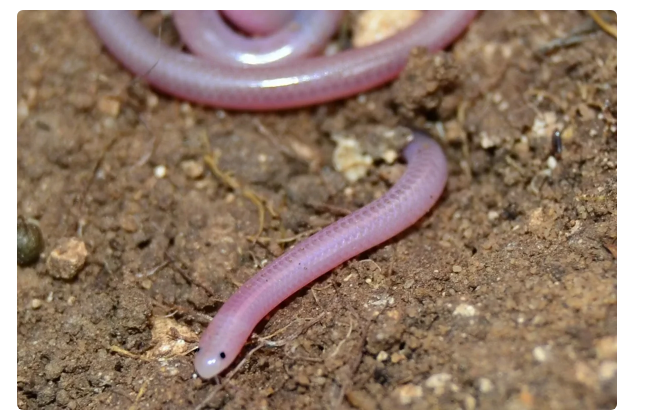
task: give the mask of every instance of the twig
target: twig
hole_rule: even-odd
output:
[[[349,330],[346,336],[337,346],[333,352],[329,357],[331,358],[335,356],[339,351],[339,350],[344,343],[348,340],[352,332],[353,328],[353,322],[351,319],[349,322]]]
[[[617,39],[617,29],[618,28],[614,27],[601,17],[601,16],[597,11],[589,10],[587,12],[598,25],[607,33]]]

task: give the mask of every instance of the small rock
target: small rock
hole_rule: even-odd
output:
[[[538,234],[543,231],[546,226],[545,221],[543,210],[540,206],[531,212],[529,217],[528,230],[534,234]]]
[[[44,370],[46,379],[53,380],[59,378],[63,372],[64,366],[63,362],[56,359],[52,360],[52,361],[45,365]]]
[[[384,180],[389,184],[395,184],[402,176],[407,167],[401,164],[397,165],[383,165],[379,167],[377,172],[380,178]]]
[[[388,354],[384,351],[380,351],[377,356],[376,359],[377,361],[381,362],[385,361],[388,357]]]
[[[112,98],[106,97],[102,97],[99,101],[97,105],[98,110],[103,113],[110,116],[115,117],[119,114],[120,110],[120,102]]]
[[[472,317],[476,315],[477,315],[477,310],[471,305],[462,303],[457,306],[452,315],[456,315],[464,317]]]
[[[72,279],[79,271],[84,264],[88,253],[83,241],[77,238],[71,238],[63,241],[51,252],[47,260],[47,270],[54,278],[68,279]]]
[[[333,153],[333,165],[336,171],[342,173],[348,181],[352,183],[366,176],[369,169],[373,164],[373,159],[371,156],[364,154],[358,141],[354,138],[341,135],[333,135],[332,138],[337,145]]]
[[[90,109],[94,103],[94,99],[92,95],[85,93],[80,93],[72,93],[67,97],[68,102],[78,110],[83,111]]]
[[[262,396],[267,397],[271,396],[275,391],[272,387],[268,387],[266,388],[261,390],[260,393]]]
[[[452,268],[453,272],[458,273],[462,272],[462,267],[458,265],[454,265]]]
[[[440,374],[435,374],[429,377],[425,382],[425,386],[430,389],[433,389],[437,395],[441,395],[445,392],[445,388],[452,379],[452,375],[447,373],[438,373]]]
[[[38,390],[36,398],[36,404],[41,407],[43,407],[51,403],[55,400],[56,397],[55,386],[51,383]]]
[[[187,103],[188,102],[183,102],[180,106],[180,112],[183,114],[189,114],[193,111],[192,110],[191,104]]]
[[[167,170],[165,166],[163,165],[159,165],[154,168],[154,174],[156,178],[164,178],[166,175]]]
[[[151,93],[147,95],[146,100],[146,104],[149,109],[153,109],[157,107],[159,103],[159,99],[157,95]]]
[[[346,398],[352,406],[358,409],[365,410],[374,410],[378,408],[378,404],[369,394],[362,390],[351,390],[346,394]]]
[[[187,177],[191,179],[198,179],[203,175],[204,171],[204,166],[198,162],[194,160],[187,160],[181,162],[181,168],[184,172]]]
[[[371,11],[364,11],[357,20],[353,28],[353,37],[352,41],[354,48],[363,47],[383,40],[410,26],[421,16],[422,12],[418,10],[373,10]]]
[[[474,410],[476,407],[476,399],[472,396],[468,394],[465,398],[464,401],[464,406],[466,410]]]
[[[575,377],[577,381],[586,386],[594,390],[597,386],[597,377],[594,371],[585,363],[580,361],[575,364]]]
[[[581,116],[583,121],[589,121],[594,119],[595,117],[595,111],[588,106],[587,104],[582,103],[576,107]]]
[[[464,138],[466,134],[465,133],[462,126],[458,121],[454,120],[450,120],[443,124],[444,137],[448,143],[457,142],[461,142]]]
[[[43,305],[43,301],[39,299],[32,299],[31,304],[31,308],[35,310],[40,308]]]
[[[322,386],[326,384],[328,381],[325,377],[321,376],[315,376],[310,378],[312,386],[313,385]]]
[[[485,132],[481,132],[480,135],[480,143],[482,148],[485,149],[489,149],[496,146],[501,143],[500,139],[492,137],[487,133]]]
[[[537,362],[541,363],[545,362],[548,358],[549,354],[548,349],[546,346],[537,346],[532,350],[533,357]]]
[[[598,370],[598,376],[601,381],[606,381],[610,380],[616,376],[617,370],[617,363],[614,361],[603,361]]]
[[[169,317],[157,317],[152,319],[152,325],[151,334],[152,338],[151,342],[154,348],[146,352],[146,356],[148,359],[173,356],[186,354],[189,343],[195,343],[198,339],[194,332],[188,327],[180,323]],[[147,311],[135,318],[133,322],[137,326],[146,325],[149,319]],[[124,305],[124,311],[131,306]],[[133,300],[133,304],[138,302]]]
[[[303,386],[308,386],[310,385],[310,381],[307,375],[303,373],[298,373],[295,379],[297,383]]]
[[[488,393],[492,391],[494,387],[493,383],[487,378],[479,378],[476,382],[477,387],[480,392],[484,394]]]
[[[27,103],[24,99],[22,99],[18,101],[17,113],[17,117],[18,125],[21,125],[24,121],[29,115],[29,107]]]
[[[404,405],[411,404],[413,401],[422,397],[423,393],[422,387],[411,384],[407,384],[396,389],[396,394],[400,403]]]
[[[608,336],[595,341],[596,356],[601,359],[617,359],[617,336]]]
[[[522,409],[528,409],[532,408],[535,401],[534,395],[532,394],[527,386],[523,386],[518,398],[521,410]]]
[[[387,149],[382,155],[382,157],[387,164],[393,164],[397,158],[398,157],[398,153],[391,149]]]
[[[120,225],[123,230],[127,232],[132,233],[136,232],[138,229],[138,225],[136,220],[133,216],[129,215],[125,215],[120,218]]]
[[[406,356],[399,352],[397,352],[391,355],[391,362],[394,363],[398,363],[404,360],[406,360]]]
[[[63,407],[66,407],[70,401],[70,397],[66,390],[58,390],[56,394],[56,400],[57,404]]]

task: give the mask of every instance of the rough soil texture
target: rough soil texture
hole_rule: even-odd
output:
[[[448,53],[434,56],[417,50],[399,81],[352,99],[301,110],[276,113],[233,113],[195,106],[153,91],[121,67],[102,47],[80,13],[23,12],[18,15],[18,215],[39,222],[46,245],[38,263],[17,269],[17,403],[23,409],[182,409],[186,408],[271,409],[387,408],[392,409],[610,409],[616,405],[617,266],[615,245],[617,229],[616,40],[595,26],[585,12],[483,12]],[[333,270],[285,302],[256,331],[275,344],[255,351],[223,387],[195,377],[191,353],[210,318],[243,281],[298,240],[383,194],[402,172],[403,163],[376,160],[366,177],[352,184],[332,168],[333,134],[353,137],[370,148],[400,125],[422,129],[444,144],[451,171],[444,197],[430,214],[397,238]],[[227,184],[205,165],[204,156],[219,153],[218,167],[237,182]],[[264,201],[265,222],[258,241],[259,212],[251,194]],[[162,21],[164,41],[178,42],[169,19]],[[563,151],[557,156],[551,138],[555,129],[562,131]],[[158,12],[141,17],[152,29],[163,20]]]

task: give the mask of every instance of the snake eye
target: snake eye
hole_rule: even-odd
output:
[[[225,359],[226,357],[226,356],[225,352],[220,352],[219,356],[220,356],[221,359]]]

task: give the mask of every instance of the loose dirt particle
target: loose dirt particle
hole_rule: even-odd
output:
[[[451,374],[445,373],[435,374],[430,376],[425,382],[425,387],[435,390],[434,391],[437,395],[441,395],[444,391],[444,390],[447,385],[453,378]]]
[[[542,363],[546,361],[547,360],[549,356],[549,352],[546,346],[538,346],[533,349],[532,353],[534,358],[537,362]]]
[[[47,267],[48,271],[53,277],[63,279],[72,279],[84,265],[88,253],[84,242],[77,238],[70,238],[62,241],[57,246],[50,254],[47,260]]]
[[[474,306],[467,304],[462,303],[464,304],[459,304],[455,309],[452,315],[456,315],[464,317],[472,317],[476,315],[477,315],[477,311]]]
[[[204,165],[194,160],[187,160],[181,162],[181,167],[184,172],[188,178],[193,179],[198,179],[203,175],[204,171]]]
[[[334,135],[333,138],[337,145],[333,153],[333,164],[336,170],[344,175],[349,182],[353,183],[366,176],[367,172],[373,164],[373,159],[364,153],[360,145],[355,138],[341,135]]]
[[[352,42],[354,47],[363,47],[383,40],[408,27],[416,21],[423,13],[418,10],[409,11],[403,10],[376,10],[372,11],[363,11],[357,20],[353,28],[353,37]]]
[[[103,113],[112,117],[118,116],[120,111],[120,102],[112,98],[106,97],[102,97],[97,104],[98,110]]]
[[[374,410],[378,408],[377,402],[372,398],[369,394],[362,390],[351,390],[346,394],[346,398],[353,407],[363,410]]]
[[[17,110],[17,117],[18,125],[22,124],[27,118],[29,115],[29,108],[27,102],[24,100],[19,100]]]
[[[184,325],[169,317],[154,317],[152,320],[152,343],[155,347],[151,350],[147,351],[145,357],[149,359],[154,359],[162,357],[169,357],[186,354],[190,347],[187,343],[194,343],[198,341],[198,337],[191,329]]]
[[[464,400],[464,405],[465,409],[470,410],[474,410],[476,407],[476,399],[472,396],[467,394]]]
[[[125,215],[121,217],[120,221],[120,225],[123,230],[127,232],[132,233],[136,232],[138,229],[138,224],[136,220],[133,216],[129,215]]]
[[[308,377],[305,373],[301,372],[295,377],[296,382],[301,385],[304,386],[308,386],[310,385],[310,381]]]
[[[491,380],[487,378],[480,378],[477,380],[477,384],[476,384],[478,389],[481,393],[486,394],[492,391],[494,387],[494,386]]]
[[[603,382],[610,380],[616,376],[617,370],[617,363],[614,361],[604,361],[600,366],[598,372],[599,379]]]
[[[597,374],[585,363],[581,361],[575,363],[575,377],[577,381],[586,386],[593,389],[597,388]]]
[[[617,336],[608,336],[597,340],[595,343],[596,356],[601,359],[617,359]]]
[[[422,397],[423,393],[422,387],[416,385],[410,384],[405,385],[397,388],[396,391],[396,395],[400,403],[404,405],[410,405],[413,401]]]
[[[159,165],[154,168],[154,173],[155,177],[160,178],[160,179],[165,177],[167,172],[167,171],[166,167],[162,165]]]

